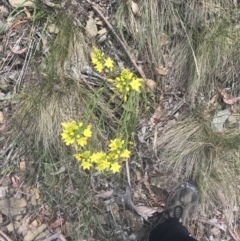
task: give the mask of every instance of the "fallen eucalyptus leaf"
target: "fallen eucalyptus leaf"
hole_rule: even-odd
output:
[[[108,190],[110,191],[103,191],[97,192],[99,193],[94,196],[97,198],[101,198],[105,199],[110,197],[113,193],[113,190]]]

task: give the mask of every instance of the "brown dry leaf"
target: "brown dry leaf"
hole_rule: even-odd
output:
[[[149,121],[150,126],[151,124],[155,124],[166,119],[163,115],[164,115],[164,112],[162,111],[161,104],[162,104],[164,100],[164,96],[165,95],[161,94],[159,100],[159,105],[156,109],[154,113],[151,117]]]
[[[108,31],[106,30],[108,29],[104,28],[98,31],[98,35],[102,35],[106,33]]]
[[[169,72],[167,68],[161,65],[158,69],[157,67],[156,70],[160,76],[161,75],[166,76],[168,73]]]
[[[238,97],[231,97],[233,98],[229,97],[229,95],[224,91],[226,90],[219,88],[221,87],[217,87],[217,89],[220,94],[221,96],[222,94],[223,100],[226,104],[230,104],[230,105],[235,103],[239,101],[240,101],[240,96]]]
[[[30,227],[34,227],[35,228],[39,226],[40,224],[41,226],[41,222],[39,220],[35,219],[30,225]]]
[[[133,1],[131,1],[131,8],[133,13],[136,17],[140,17],[141,15],[140,11],[139,10],[138,4]]]
[[[39,189],[35,188],[33,188],[34,192],[35,192],[35,196],[37,200],[40,198],[40,193]]]
[[[26,165],[25,161],[22,161],[18,164],[20,165],[20,169],[21,171],[25,171],[26,167]]]
[[[24,11],[28,19],[31,19],[31,14],[26,7],[24,7]]]
[[[151,91],[155,91],[154,90],[156,87],[156,82],[151,79],[146,79],[145,83],[146,89],[147,92]]]
[[[158,207],[154,207],[140,206],[135,206],[135,208],[136,212],[146,220],[150,217],[155,213],[159,211],[160,211]]]
[[[51,229],[56,228],[60,226],[62,226],[65,221],[63,218],[61,218],[57,220],[50,225],[50,227]]]
[[[28,48],[19,49],[19,46],[13,47],[9,46],[9,47],[14,54],[20,54],[24,53],[27,49]]]
[[[18,187],[18,182],[17,184],[15,176],[12,176],[11,178],[13,187],[16,188]]]
[[[97,198],[101,198],[105,199],[110,197],[113,193],[113,190],[108,190],[110,191],[102,191],[98,192],[95,196]]]

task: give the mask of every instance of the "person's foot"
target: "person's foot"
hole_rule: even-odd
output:
[[[181,184],[177,185],[170,193],[166,203],[165,208],[161,215],[160,219],[158,222],[158,224],[162,223],[168,219],[171,218],[177,218],[179,221],[181,218],[183,226],[187,226],[195,211],[198,203],[199,197],[198,191],[196,187],[192,184],[191,183],[186,181]]]

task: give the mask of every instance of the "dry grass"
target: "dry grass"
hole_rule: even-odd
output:
[[[239,155],[239,147],[240,137],[239,132],[224,135],[213,132],[207,121],[197,116],[192,116],[187,119],[179,123],[164,133],[158,135],[156,151],[158,155],[160,163],[174,168],[175,172],[181,176],[186,180],[190,179],[196,181],[201,193],[201,205],[202,213],[211,213],[214,208],[218,208],[224,211],[226,218],[230,225],[234,225],[233,211],[238,202],[239,192],[238,186],[239,182],[237,178],[240,172]]]
[[[208,99],[215,90],[215,84],[220,84],[225,86],[235,84],[233,94],[239,93],[240,86],[237,82],[239,59],[240,54],[239,49],[239,41],[240,37],[238,29],[238,20],[240,16],[239,12],[233,2],[219,1],[161,1],[157,2],[148,0],[138,2],[141,13],[141,18],[134,17],[129,6],[124,2],[119,6],[117,14],[117,26],[126,42],[130,35],[141,52],[148,46],[148,51],[151,57],[153,69],[161,65],[166,66],[169,70],[169,75],[162,79],[166,82],[178,88],[183,86],[189,90],[189,96],[190,104],[193,106],[197,100],[197,93],[203,92]],[[160,37],[163,33],[167,34],[169,42],[166,46],[160,46]],[[204,93],[205,88],[209,89],[208,93]],[[146,56],[140,56],[144,60]]]

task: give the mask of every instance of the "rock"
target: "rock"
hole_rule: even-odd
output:
[[[8,232],[12,232],[17,229],[21,226],[21,223],[16,221],[13,223],[15,224],[11,223],[8,225],[7,224],[7,228]]]
[[[34,7],[34,3],[32,1],[20,0],[9,0],[10,5],[13,7]]]
[[[228,119],[231,114],[231,112],[227,109],[223,110],[222,110],[217,113],[214,117],[211,124],[212,124],[212,129],[217,132],[222,132],[224,128],[225,121]]]
[[[47,225],[46,224],[42,224],[42,225],[35,229],[29,230],[26,235],[25,235],[23,240],[26,241],[31,241],[33,240],[44,231],[47,227]]]
[[[226,127],[231,128],[233,128],[237,126],[239,122],[239,118],[238,120],[239,116],[237,115],[233,115],[233,114],[229,116],[226,123]]]
[[[14,216],[15,221],[16,220],[22,217],[22,214],[26,213],[26,207],[27,203],[25,199],[23,198],[16,200],[13,198],[8,199],[0,200],[0,209],[1,213],[7,216],[12,215],[10,216]]]
[[[97,34],[98,33],[97,26],[94,19],[93,19],[91,16],[87,22],[86,27],[86,31],[90,38],[95,37]]]

